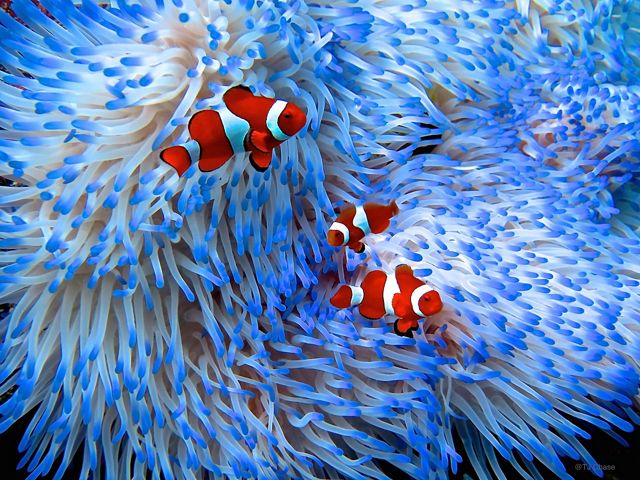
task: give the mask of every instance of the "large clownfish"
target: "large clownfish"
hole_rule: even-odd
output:
[[[333,246],[341,246],[346,245],[361,254],[364,250],[364,245],[361,241],[368,233],[381,233],[389,227],[391,218],[397,214],[399,210],[394,200],[388,205],[383,205],[375,203],[367,203],[362,206],[350,206],[340,213],[336,220],[330,227],[328,233],[328,243]]]
[[[169,147],[160,152],[160,158],[175,169],[179,176],[183,175],[193,162],[198,162],[201,171],[208,172],[220,167],[237,153],[250,152],[250,162],[259,171],[265,171],[270,165],[274,148],[301,130],[306,122],[306,116],[302,110],[293,103],[254,95],[246,86],[236,86],[227,90],[223,96],[223,107],[218,110],[203,110],[193,115],[187,127],[192,139],[185,144]]]
[[[361,315],[370,319],[379,319],[386,315],[395,315],[399,317],[394,324],[395,333],[402,336],[412,337],[412,331],[418,330],[418,320],[427,316],[433,315],[441,311],[443,304],[439,294],[434,289],[415,277],[412,268],[407,265],[399,265],[394,272],[388,274],[381,270],[372,271],[367,274],[359,287],[347,285],[342,285],[329,302],[336,308],[346,308],[358,305]]]

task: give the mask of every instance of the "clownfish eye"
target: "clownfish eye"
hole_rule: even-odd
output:
[[[292,116],[290,112],[285,112],[284,114],[284,118],[291,118],[291,116]]]

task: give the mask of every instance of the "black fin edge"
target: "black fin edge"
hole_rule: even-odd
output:
[[[398,328],[398,324],[399,320],[394,321],[394,331],[396,335],[405,337],[409,338],[413,338],[413,332],[417,331],[419,327],[418,326],[409,328],[406,332],[401,332]]]
[[[253,154],[250,154],[249,156],[249,160],[254,169],[262,173],[266,171],[269,167],[270,165],[264,168],[259,167],[255,162],[253,159]]]

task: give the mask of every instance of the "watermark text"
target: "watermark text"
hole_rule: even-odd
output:
[[[580,463],[576,463],[574,468],[578,471],[597,471],[599,466],[599,470],[606,471],[615,471],[616,466],[612,464],[596,464]]]

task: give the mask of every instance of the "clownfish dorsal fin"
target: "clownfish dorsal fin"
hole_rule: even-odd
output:
[[[345,204],[339,211],[337,216],[336,221],[347,224],[352,222],[353,218],[354,218],[356,209],[354,205],[350,204]]]
[[[395,271],[396,277],[399,283],[402,280],[415,278],[414,275],[413,270],[409,265],[403,264],[404,265],[399,265],[397,266]]]
[[[265,132],[254,130],[250,132],[249,140],[254,147],[262,152],[269,153],[272,149],[268,145],[268,141],[269,135]]]
[[[401,291],[410,294],[414,290],[420,286],[425,284],[421,280],[415,277],[413,270],[410,266],[406,265],[399,265],[395,271],[396,278],[399,287]]]
[[[254,95],[249,88],[243,85],[238,85],[228,89],[223,96],[223,101],[227,106],[231,103],[235,103],[244,101],[254,96]]]

